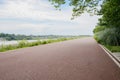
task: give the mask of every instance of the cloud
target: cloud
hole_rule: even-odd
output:
[[[4,1],[2,0],[0,6],[0,32],[12,33],[23,34],[36,34],[34,35],[41,34],[59,34],[64,35],[71,34],[75,35],[73,34],[93,34],[92,31],[97,22],[98,16],[91,17],[86,13],[72,21],[70,20],[72,12],[70,7],[64,6],[64,9],[60,11],[56,10],[51,4],[48,0],[4,0]]]
[[[6,1],[6,6],[2,9],[0,11],[1,14],[0,15],[2,17],[10,17],[14,18],[12,17],[19,18],[29,18],[41,20],[46,19],[50,19],[57,20],[55,19],[59,20],[57,19],[61,20],[65,20],[65,18],[68,19],[65,17],[69,17],[69,14],[67,14],[68,12],[66,14],[62,14],[62,11],[59,11],[55,10],[55,8],[49,3],[48,5],[48,2],[37,0],[32,1],[34,0],[24,0],[26,1],[18,0],[9,0],[11,1]]]

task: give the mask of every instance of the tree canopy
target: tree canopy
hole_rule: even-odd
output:
[[[87,12],[92,14],[96,14],[98,11],[98,6],[100,6],[103,1],[104,0],[49,0],[56,8],[60,8],[60,6],[68,3],[70,7],[71,6],[74,8],[72,9],[73,11],[72,17],[74,18],[81,15],[82,13]]]
[[[112,27],[120,27],[120,0],[106,0],[103,4],[101,9],[100,12],[103,16],[102,19],[107,25],[107,26]]]

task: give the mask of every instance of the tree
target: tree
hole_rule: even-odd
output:
[[[120,0],[113,0],[115,1],[111,0],[107,0],[102,4],[101,8],[102,7],[99,13],[102,14],[102,18],[99,19],[99,23],[98,24],[94,30],[95,35],[95,39],[99,42],[105,45],[118,46],[120,46],[120,14],[119,16],[120,12]],[[103,28],[104,25],[104,30]]]
[[[96,14],[96,11],[98,15],[102,15],[102,16],[99,20],[99,22],[93,32],[94,32],[95,36],[95,39],[99,42],[105,45],[109,45],[120,46],[120,0],[69,0],[69,4],[69,6],[73,6],[73,15],[72,13],[73,19],[78,16],[79,16],[83,13],[86,12]],[[68,1],[68,0],[67,1],[65,0],[48,0],[57,8],[58,8],[62,5],[67,3]],[[100,6],[101,4],[101,8],[100,10],[96,7]]]
[[[76,17],[81,15],[82,13],[87,12],[91,14],[96,14],[97,11],[98,13],[98,6],[101,5],[101,4],[103,0],[66,0],[68,1],[64,0],[49,0],[56,8],[60,8],[60,6],[64,4],[68,3],[70,4],[68,5],[73,7],[73,14],[72,15],[73,19]]]
[[[102,17],[102,21],[106,22],[107,26],[112,27],[120,27],[120,0],[106,0],[103,4],[101,9],[100,12],[103,16]]]

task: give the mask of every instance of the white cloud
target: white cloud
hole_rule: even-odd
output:
[[[34,1],[32,0],[28,0],[24,1],[20,0],[12,0],[7,2],[5,7],[2,9],[0,11],[1,14],[0,15],[2,17],[8,17],[23,18],[29,18],[41,20],[44,19],[62,20],[69,19],[70,15],[69,17],[69,14],[67,14],[68,12],[65,14],[64,15],[62,11],[59,11],[55,10],[55,8],[49,3],[48,5],[48,2],[35,0]]]
[[[86,13],[80,17],[74,20],[70,20],[72,12],[71,9],[66,7],[66,9],[61,11],[55,10],[55,8],[47,1],[49,0],[5,0],[5,1],[4,5],[0,6],[0,32],[7,32],[12,33],[12,32],[16,33],[31,34],[92,34],[92,30],[96,24],[97,22],[98,17],[97,16],[91,17],[87,14]],[[38,23],[33,23],[36,21]],[[6,20],[3,20],[4,19]],[[13,19],[15,20],[12,20]]]

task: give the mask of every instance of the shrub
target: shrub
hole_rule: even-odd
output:
[[[43,44],[47,44],[47,43],[46,39],[45,41],[40,42]]]
[[[17,45],[18,48],[27,47],[28,45],[28,41],[24,40],[18,42],[18,47]]]
[[[120,45],[120,33],[119,28],[108,28],[104,30],[99,32],[95,33],[94,37],[97,41],[98,42],[105,45],[118,46]]]

